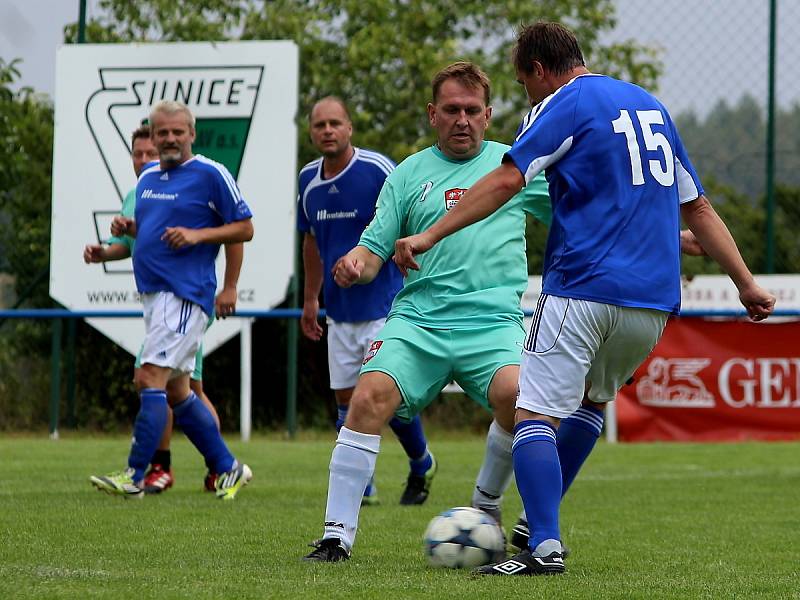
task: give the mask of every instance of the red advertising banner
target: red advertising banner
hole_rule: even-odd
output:
[[[800,321],[756,323],[741,321],[712,321],[692,318],[670,319],[661,339],[648,359],[637,369],[632,383],[623,387],[617,398],[618,431],[620,441],[728,441],[800,439]]]

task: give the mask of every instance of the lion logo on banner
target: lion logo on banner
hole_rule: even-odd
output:
[[[639,401],[643,405],[663,407],[696,408],[713,408],[715,404],[714,396],[709,392],[698,373],[710,364],[711,360],[704,358],[675,358],[669,359],[657,357],[648,364],[647,374],[637,382],[636,391]]]

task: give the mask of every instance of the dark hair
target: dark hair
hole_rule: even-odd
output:
[[[559,23],[545,22],[538,22],[532,25],[523,26],[518,35],[517,41],[512,52],[512,61],[515,68],[519,71],[526,73],[531,73],[533,61],[538,61],[546,69],[556,75],[562,75],[577,67],[585,66],[584,58],[574,33]]]
[[[438,72],[434,77],[432,81],[432,100],[434,104],[437,100],[438,94],[441,87],[444,82],[450,79],[454,79],[466,87],[477,89],[483,88],[485,102],[488,106],[490,102],[490,81],[487,75],[476,65],[472,63],[464,61],[459,61],[448,66]]]
[[[334,95],[329,95],[322,98],[315,102],[308,114],[308,119],[311,123],[312,114],[314,109],[321,103],[325,101],[331,101],[339,104],[345,113],[348,121],[352,121],[350,115],[349,110],[345,102],[341,97]]]
[[[131,139],[131,147],[137,139],[144,138],[150,138],[151,133],[149,124],[143,124],[133,131]]]

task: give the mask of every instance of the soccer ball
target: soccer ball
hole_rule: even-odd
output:
[[[459,568],[472,568],[494,562],[499,562],[505,558],[505,536],[500,526],[491,516],[480,510],[469,507],[456,507],[442,513],[431,520],[424,534],[424,550],[430,565],[434,567]]]

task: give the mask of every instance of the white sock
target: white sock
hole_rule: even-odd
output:
[[[324,538],[338,537],[348,549],[352,548],[356,533],[361,502],[365,489],[374,473],[381,436],[361,433],[349,429],[343,426],[340,430],[336,444],[331,457],[329,484],[325,520]]]
[[[476,480],[476,484],[472,499],[472,506],[480,508],[498,509],[503,495],[510,483],[513,475],[513,464],[511,451],[513,440],[513,435],[502,428],[496,421],[492,421],[488,433],[484,460]]]

